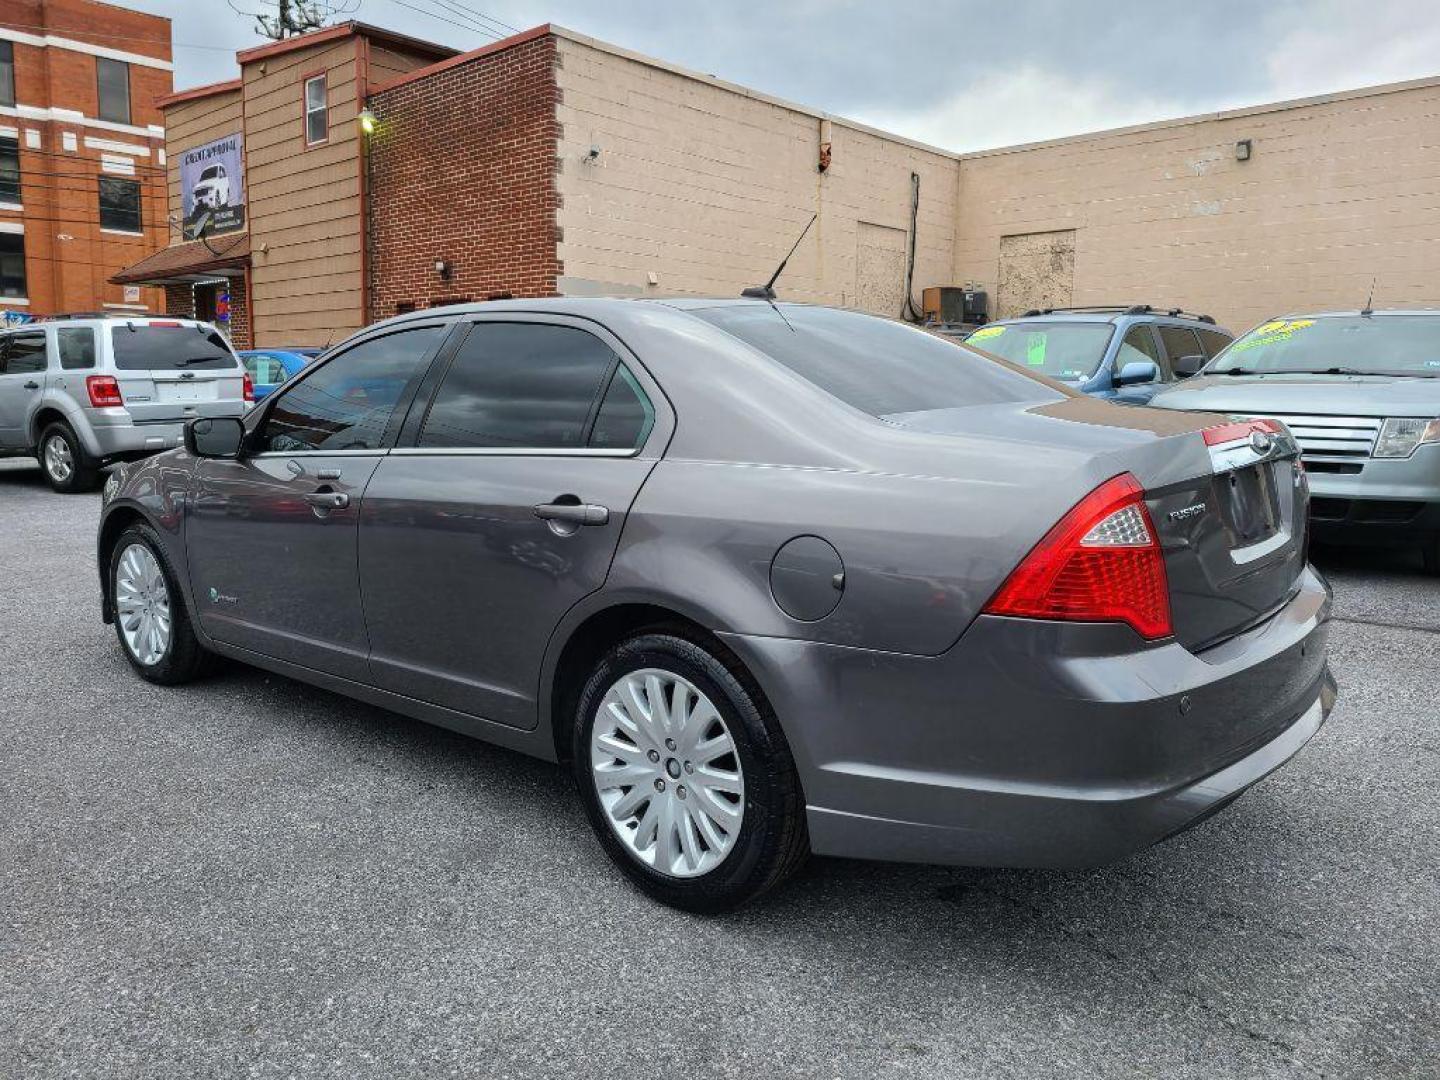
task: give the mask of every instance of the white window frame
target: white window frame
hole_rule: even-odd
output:
[[[307,147],[322,145],[328,141],[328,86],[327,73],[321,73],[304,79],[303,119],[305,143]],[[323,133],[319,139],[311,139],[311,117],[317,113],[323,118]],[[322,100],[318,106],[312,107],[311,103],[310,86],[318,82],[322,88]]]

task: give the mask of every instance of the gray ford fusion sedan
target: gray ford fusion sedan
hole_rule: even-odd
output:
[[[1306,561],[1306,479],[1283,425],[1112,405],[903,324],[843,310],[756,301],[554,299],[487,303],[415,312],[361,331],[243,417],[192,423],[183,448],[128,467],[108,485],[98,539],[104,610],[133,669],[155,684],[189,681],[219,654],[529,753],[570,763],[598,840],[621,869],[653,897],[691,910],[722,911],[782,881],[807,854],[997,866],[1068,867],[1104,863],[1159,841],[1217,809],[1290,758],[1321,726],[1335,699],[1326,658],[1330,592]]]

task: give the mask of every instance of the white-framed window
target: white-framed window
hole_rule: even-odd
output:
[[[304,85],[304,112],[305,140],[307,145],[323,144],[328,138],[328,112],[326,75],[321,74],[306,79]]]

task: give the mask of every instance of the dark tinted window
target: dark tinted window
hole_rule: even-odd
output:
[[[95,331],[89,327],[66,327],[57,329],[56,334],[61,367],[64,370],[80,370],[95,367]]]
[[[21,176],[18,140],[13,138],[0,138],[0,203],[17,204],[22,202]]]
[[[366,341],[347,350],[317,368],[311,369],[279,391],[277,403],[265,421],[260,441],[262,450],[290,452],[313,450],[375,449],[381,445],[396,406],[412,379],[418,378],[424,361],[442,339],[448,327],[436,326],[401,331]]]
[[[99,118],[106,121],[128,125],[131,121],[129,79],[129,65],[125,62],[96,57],[97,71]]]
[[[142,231],[141,200],[140,185],[138,181],[102,176],[99,180],[99,220],[101,228],[137,233]]]
[[[45,334],[16,334],[11,336],[6,352],[5,373],[13,375],[43,372],[46,368],[46,355]]]
[[[643,390],[628,370],[621,365],[615,370],[596,416],[588,445],[594,448],[613,449],[630,449],[640,447],[654,423],[654,410]]]
[[[0,41],[0,105],[8,107],[14,107],[16,103],[14,81],[14,65],[13,44],[9,41]]]
[[[199,370],[238,367],[237,361],[223,337],[216,330],[176,323],[172,325],[116,322],[109,327],[115,364],[117,370]]]
[[[585,426],[602,385],[618,358],[602,341],[586,331],[554,325],[511,323],[480,323],[473,326],[457,354],[436,395],[421,432],[419,445],[433,447],[501,447],[574,449],[585,445]]]
[[[15,297],[26,297],[27,293],[24,234],[0,233],[0,296]]]
[[[1167,353],[1172,362],[1182,357],[1206,355],[1194,331],[1188,328],[1171,326],[1160,326],[1159,331]]]
[[[780,311],[763,301],[699,309],[690,312],[730,333],[840,400],[875,416],[1059,396],[1064,392],[938,336],[878,317],[833,309],[779,304]]]
[[[1207,357],[1214,357],[1233,339],[1228,335],[1217,331],[1199,330],[1197,332]]]

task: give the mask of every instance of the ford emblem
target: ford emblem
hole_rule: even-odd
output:
[[[1273,436],[1268,432],[1258,429],[1251,432],[1249,441],[1252,448],[1255,452],[1262,455],[1268,453],[1272,447],[1274,442]]]

